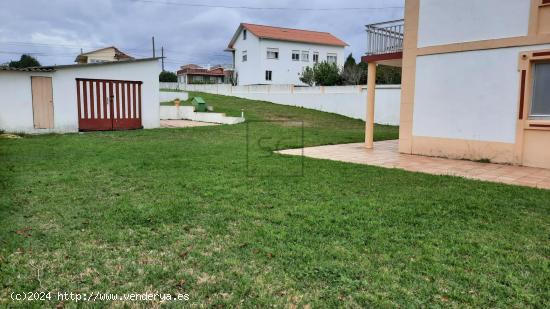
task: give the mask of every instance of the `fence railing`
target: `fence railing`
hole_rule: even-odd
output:
[[[367,25],[366,24],[367,40],[367,55],[375,55],[400,52],[403,50],[403,42],[404,20],[397,20]]]

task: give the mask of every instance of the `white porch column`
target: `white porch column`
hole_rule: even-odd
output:
[[[367,88],[367,104],[365,136],[365,144],[366,148],[371,149],[373,148],[374,124],[375,97],[376,81],[376,69],[377,67],[375,62],[369,62],[368,65]]]

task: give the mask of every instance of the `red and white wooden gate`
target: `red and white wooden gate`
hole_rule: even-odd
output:
[[[134,129],[138,129],[142,128],[141,112],[142,111],[141,98],[141,81],[110,80],[90,79],[84,79],[76,78],[78,112],[79,118],[79,131],[117,130]]]

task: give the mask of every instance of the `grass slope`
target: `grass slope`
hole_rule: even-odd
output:
[[[0,140],[0,304],[21,307],[46,305],[39,302],[14,302],[9,299],[12,292],[38,291],[95,292],[133,292],[190,293],[190,303],[199,306],[223,305],[249,307],[308,305],[315,307],[444,307],[549,307],[549,279],[550,191],[496,184],[329,161],[272,155],[274,148],[297,147],[302,143],[302,120],[305,145],[362,141],[364,125],[361,121],[310,110],[241,99],[201,94],[216,110],[234,114],[243,109],[251,123],[242,125],[37,136],[14,140]],[[375,139],[397,138],[396,127],[378,126]],[[165,307],[179,308],[182,303],[164,303]],[[132,308],[140,303],[127,302]]]

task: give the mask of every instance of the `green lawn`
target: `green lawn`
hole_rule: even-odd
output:
[[[238,115],[243,108],[250,123],[240,125],[38,136],[0,140],[0,307],[47,304],[10,301],[11,292],[48,291],[129,293],[134,292],[189,293],[190,303],[197,306],[286,307],[292,304],[316,307],[550,307],[550,191],[482,182],[322,160],[275,155],[270,151],[279,148],[362,141],[364,125],[361,121],[315,111],[248,100],[201,94],[210,105],[229,115]],[[397,138],[397,127],[377,126],[376,140]],[[174,302],[162,305],[177,308],[182,304]]]

